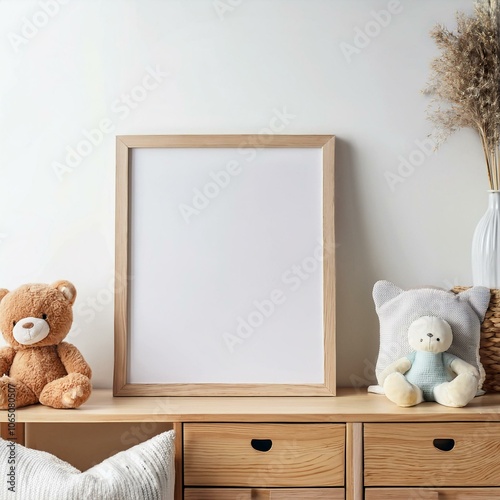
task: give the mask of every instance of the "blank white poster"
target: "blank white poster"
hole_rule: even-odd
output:
[[[324,383],[322,165],[322,148],[137,148],[132,151],[130,160],[129,337],[128,383],[169,383],[232,383],[320,384]]]

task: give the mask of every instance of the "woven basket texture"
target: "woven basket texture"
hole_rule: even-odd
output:
[[[500,289],[492,289],[489,306],[481,326],[480,347],[480,359],[485,371],[486,377],[482,388],[487,392],[500,392]],[[452,289],[453,292],[458,293],[468,289],[470,287],[457,286]]]

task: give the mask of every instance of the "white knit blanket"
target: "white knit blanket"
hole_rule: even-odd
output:
[[[0,439],[0,500],[165,500],[174,500],[174,446],[175,434],[173,430],[158,435],[143,443],[115,455],[86,471],[82,472],[51,454],[31,449]]]

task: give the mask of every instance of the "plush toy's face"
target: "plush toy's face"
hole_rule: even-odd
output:
[[[410,346],[417,351],[423,351],[435,353],[445,352],[451,346],[453,337],[450,325],[444,320],[438,317],[428,316],[422,316],[411,324],[408,330],[408,338]]]
[[[28,347],[39,347],[59,344],[70,330],[73,318],[72,307],[76,297],[76,289],[69,281],[60,281],[51,285],[39,284],[32,284],[24,285],[11,292],[4,289],[0,289],[0,329],[5,340],[13,347],[21,349]]]

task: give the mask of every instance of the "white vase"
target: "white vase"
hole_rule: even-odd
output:
[[[488,208],[486,212],[480,220],[475,230],[472,242],[472,264],[473,284],[496,289],[500,288],[500,191],[488,191]]]

